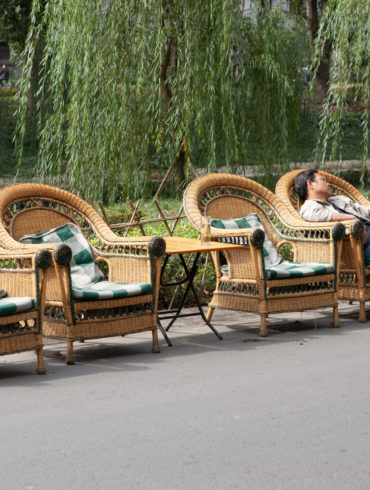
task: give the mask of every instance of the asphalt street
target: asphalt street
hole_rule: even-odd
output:
[[[340,308],[341,328],[328,328],[331,320],[330,310],[271,316],[268,338],[258,337],[259,316],[232,311],[216,311],[212,322],[225,338],[221,341],[196,317],[178,320],[169,333],[174,346],[169,348],[160,334],[161,354],[151,354],[151,333],[79,343],[75,346],[76,366],[65,366],[66,345],[62,342],[47,341],[44,349],[47,375],[35,375],[36,359],[33,352],[0,357],[0,488],[9,490],[202,489],[315,490],[370,489],[370,302],[367,306],[368,323],[357,323],[358,304],[341,303]]]

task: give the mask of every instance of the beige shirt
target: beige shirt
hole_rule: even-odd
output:
[[[359,204],[352,201],[350,198],[341,195],[331,197],[326,201],[316,199],[306,200],[300,209],[300,213],[303,218],[308,221],[331,221],[333,212],[337,212],[331,203],[334,203],[337,207],[342,209],[346,213],[365,218],[370,220],[370,206],[368,207]]]

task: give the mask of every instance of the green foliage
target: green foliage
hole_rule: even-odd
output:
[[[370,80],[369,55],[370,49],[369,39],[370,17],[370,0],[332,0],[328,3],[323,15],[317,41],[315,63],[314,67],[317,71],[320,58],[323,52],[325,42],[329,42],[332,49],[331,61],[330,84],[328,92],[324,102],[323,112],[320,123],[320,130],[321,136],[318,147],[318,153],[323,163],[329,153],[331,159],[342,158],[342,145],[346,127],[346,115],[350,112],[353,104],[359,105],[361,111],[363,178],[365,174],[365,166],[369,153],[369,124]]]
[[[257,20],[243,19],[239,43],[242,48],[241,57],[239,83],[244,89],[236,91],[239,98],[237,105],[243,118],[241,125],[245,131],[240,137],[245,143],[244,153],[251,163],[259,164],[265,171],[264,185],[271,186],[274,172],[280,174],[287,170],[287,158],[288,150],[296,146],[300,115],[300,103],[303,92],[303,71],[307,42],[305,29],[298,17],[291,16],[279,9],[261,8],[257,10]]]
[[[24,147],[22,164],[18,170],[16,165],[13,140],[16,123],[14,112],[15,113],[17,106],[14,99],[14,95],[17,89],[11,88],[0,88],[0,126],[1,130],[0,145],[0,178],[14,179],[17,171],[20,178],[29,178],[32,174],[33,166],[35,161],[36,147],[35,135],[32,130],[32,126],[28,120],[29,130],[24,141]]]
[[[216,280],[215,272],[211,258],[207,258],[207,254],[202,254],[198,261],[199,266],[194,280],[194,284],[203,304],[207,304],[210,300],[213,292],[215,288]],[[163,278],[163,283],[169,283],[181,280],[184,276],[184,270],[179,256],[172,256],[169,261],[164,273]],[[106,212],[110,223],[117,222],[126,222],[130,221],[132,212],[128,203],[120,203],[106,208]],[[173,307],[177,306],[181,298],[181,293],[187,285],[180,287],[180,292],[175,296],[176,287],[161,287],[159,300],[161,309],[168,306],[174,297]],[[175,230],[175,236],[191,238],[198,238],[199,234],[190,224],[186,218],[178,221]],[[165,216],[177,216],[181,205],[181,201],[172,199],[160,199],[159,202],[160,207]],[[158,217],[158,210],[151,199],[140,203],[138,212],[142,220]],[[157,222],[144,225],[145,233],[149,236],[157,235],[160,236],[169,236],[169,232],[163,222]],[[141,232],[139,227],[132,227],[127,235],[132,236],[140,236]],[[186,306],[193,306],[195,302],[191,291],[186,302]],[[172,228],[174,221],[168,221],[169,227]],[[121,234],[117,230],[116,234]],[[188,260],[187,255],[184,260]]]
[[[113,202],[116,198],[141,196],[152,192],[151,169],[154,165],[162,175],[174,159],[178,161],[180,170],[189,161],[212,170],[224,165],[233,170],[251,162],[263,165],[267,179],[271,176],[273,166],[286,164],[288,145],[293,144],[301,91],[300,53],[304,50],[303,31],[298,27],[288,28],[285,15],[278,10],[261,9],[254,23],[242,17],[238,0],[216,0],[200,3],[196,0],[100,0],[48,1],[34,0],[29,33],[26,46],[26,63],[19,99],[21,106],[18,122],[18,147],[21,154],[22,142],[26,132],[25,118],[34,57],[42,35],[44,43],[37,97],[39,151],[37,171],[44,178],[51,175],[59,177],[59,183],[82,195]],[[63,159],[68,162],[68,174],[64,175]]]
[[[18,48],[18,50],[22,50],[24,48],[25,40],[29,24],[29,17],[31,10],[32,0],[2,0],[0,12],[0,38],[8,42],[14,48]]]

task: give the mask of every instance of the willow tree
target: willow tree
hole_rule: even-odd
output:
[[[37,93],[37,116],[39,147],[37,170],[41,178],[52,175],[61,176],[62,184],[81,194],[113,200],[118,197],[143,195],[150,185],[152,167],[166,168],[175,161],[182,186],[188,162],[213,170],[222,165],[235,169],[252,162],[264,167],[265,176],[271,176],[274,165],[285,165],[288,143],[293,136],[300,97],[300,57],[296,51],[301,39],[300,29],[287,27],[285,15],[278,10],[259,9],[255,20],[242,18],[239,0],[210,0],[202,3],[197,0],[73,0],[34,0],[26,49],[27,62],[24,71],[20,96],[21,107],[18,122],[18,144],[21,159],[22,137],[26,131],[25,118],[32,60],[42,34],[44,47]]]
[[[354,103],[361,109],[362,146],[362,180],[366,174],[365,170],[366,161],[369,155],[369,133],[370,71],[369,64],[370,42],[369,38],[370,26],[370,0],[329,0],[323,12],[317,38],[314,68],[317,72],[321,60],[325,53],[325,47],[330,43],[331,49],[330,76],[327,94],[324,100],[323,109],[320,121],[320,139],[318,143],[318,150],[322,163],[328,157],[333,159],[341,157],[341,145],[344,132],[346,128],[350,106],[349,102]]]

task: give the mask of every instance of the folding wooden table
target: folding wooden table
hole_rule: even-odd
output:
[[[173,346],[171,341],[166,333],[178,318],[200,315],[203,320],[220,340],[222,336],[207,319],[205,315],[199,298],[193,283],[198,267],[197,263],[201,253],[207,252],[228,250],[233,249],[242,248],[242,245],[223,243],[214,241],[204,242],[200,240],[181,237],[171,236],[164,238],[166,242],[166,250],[161,272],[161,285],[167,287],[187,284],[186,288],[180,301],[178,308],[174,309],[158,311],[158,326],[168,345]],[[179,255],[179,256],[185,275],[184,279],[174,282],[166,283],[162,283],[163,274],[169,260],[172,255]],[[183,305],[191,289],[195,299],[198,311],[191,313],[182,313]],[[188,267],[184,258],[184,254],[193,254],[193,258],[191,263]],[[170,323],[164,328],[161,321],[167,319],[171,319]]]

